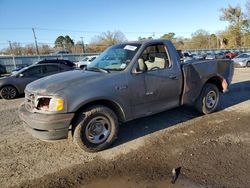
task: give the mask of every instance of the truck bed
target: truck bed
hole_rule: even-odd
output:
[[[213,60],[191,61],[181,64],[181,68],[183,73],[183,91],[181,101],[182,104],[193,104],[196,99],[199,95],[202,89],[203,85],[207,82],[209,78],[218,77],[219,77],[226,80],[228,85],[231,83],[234,70],[233,63],[231,60],[227,59],[225,60]]]

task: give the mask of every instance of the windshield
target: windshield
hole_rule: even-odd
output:
[[[113,70],[118,71],[123,70],[126,68],[133,58],[138,50],[140,46],[140,44],[120,44],[118,45],[114,45],[107,49],[98,57],[91,63],[87,66],[87,69],[96,68],[108,70]]]
[[[29,65],[28,67],[20,68],[20,70],[17,70],[11,73],[12,75],[16,76],[29,68]]]
[[[89,58],[87,57],[85,57],[81,60],[84,61],[88,61]]]

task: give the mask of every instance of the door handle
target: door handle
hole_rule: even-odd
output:
[[[177,76],[175,75],[170,75],[169,78],[175,80],[177,79]]]
[[[115,89],[119,90],[123,90],[128,88],[128,85],[121,85],[119,86],[115,86]]]

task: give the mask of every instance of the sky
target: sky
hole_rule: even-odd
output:
[[[82,36],[85,43],[89,43],[96,36],[103,32],[110,31],[119,31],[123,32],[128,40],[136,40],[140,37],[154,36],[154,38],[158,38],[165,33],[174,32],[177,36],[190,37],[192,33],[199,29],[203,29],[211,33],[215,33],[225,29],[229,23],[220,21],[220,8],[226,8],[229,4],[234,6],[239,5],[244,9],[247,0],[0,0],[0,50],[8,45],[8,41],[21,43],[22,45],[34,43],[34,37],[31,28],[35,28],[38,43],[42,43],[53,44],[58,35],[69,35],[75,42],[80,41]]]

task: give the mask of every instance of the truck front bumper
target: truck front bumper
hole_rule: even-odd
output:
[[[68,131],[71,121],[74,117],[74,113],[62,114],[46,114],[34,113],[30,112],[26,109],[24,104],[22,104],[19,109],[19,116],[24,123],[25,130],[31,134],[33,136],[42,140],[55,140],[64,139],[68,137]]]

